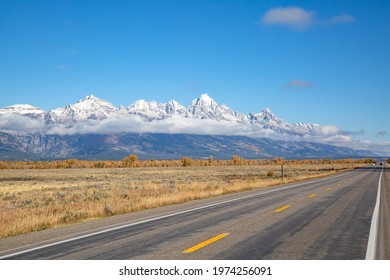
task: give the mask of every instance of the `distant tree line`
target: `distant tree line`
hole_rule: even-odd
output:
[[[303,159],[285,160],[284,158],[280,157],[272,159],[245,159],[237,155],[234,155],[231,160],[216,160],[211,156],[206,159],[194,159],[190,157],[186,157],[176,160],[140,160],[137,155],[132,154],[118,161],[102,160],[104,161],[94,161],[74,159],[47,161],[0,161],[0,169],[55,169],[78,168],[133,168],[156,167],[175,167],[198,166],[226,166],[249,165],[279,165],[284,164],[288,165],[311,164],[370,164],[376,161],[372,158],[356,159]],[[390,158],[387,162],[390,164]]]

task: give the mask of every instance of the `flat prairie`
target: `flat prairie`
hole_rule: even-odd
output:
[[[31,169],[19,170],[0,170],[0,238],[26,233],[83,221],[173,204],[257,188],[263,188],[308,179],[325,176],[345,171],[359,166],[350,164],[284,164],[283,181],[281,175],[281,165],[223,166],[207,166],[123,168],[44,169],[40,170]]]

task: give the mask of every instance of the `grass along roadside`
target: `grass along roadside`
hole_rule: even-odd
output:
[[[283,183],[281,179],[280,165],[244,166],[218,166],[196,167],[147,168],[81,169],[37,170],[0,170],[0,238],[36,231],[82,221],[137,211],[199,199],[211,197],[258,188],[262,188],[272,186],[335,174],[352,168],[351,164],[339,164],[335,165],[321,164],[322,165],[285,165]]]

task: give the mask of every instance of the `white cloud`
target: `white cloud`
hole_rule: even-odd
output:
[[[364,141],[355,140],[350,143],[349,143],[348,147],[353,149],[360,150],[369,150],[375,153],[380,156],[389,157],[390,157],[390,143],[389,141],[381,142],[373,142],[368,140]]]
[[[356,150],[366,150],[371,151],[375,153],[380,156],[390,156],[390,141],[379,142],[375,142],[368,140],[359,140],[354,136],[364,135],[366,131],[360,130],[355,132],[353,131],[347,131],[343,130],[336,126],[330,125],[326,125],[324,126],[320,126],[315,128],[314,132],[311,134],[304,135],[300,140],[323,143],[343,147],[347,147]]]
[[[339,135],[341,134],[341,130],[339,127],[332,125],[326,125],[324,126],[319,126],[314,128],[314,135],[326,136],[330,136]]]
[[[45,126],[43,119],[32,119],[28,117],[14,114],[0,115],[0,131],[10,133],[21,134],[46,131],[47,134],[71,135],[74,134],[99,134],[122,133],[169,133],[174,134],[179,133],[205,135],[232,135],[259,138],[263,137],[275,140],[294,141],[301,141],[314,142],[346,147],[359,150],[370,150],[380,155],[390,156],[390,142],[386,142],[376,143],[368,141],[360,141],[354,137],[361,135],[365,131],[352,132],[343,130],[337,126],[332,125],[316,126],[310,134],[300,135],[294,135],[276,132],[270,129],[265,129],[259,126],[226,121],[220,121],[205,119],[188,118],[179,116],[175,116],[162,120],[148,122],[136,115],[130,115],[125,119],[88,120],[84,122],[80,122],[71,127],[66,127],[65,125]]]
[[[125,119],[107,119],[98,121],[94,120],[90,120],[83,122],[79,122],[70,127],[63,125],[56,125],[48,128],[46,133],[51,134],[67,135],[78,134],[84,134],[97,133],[101,134],[108,133],[169,133],[173,134],[177,133],[219,135],[238,135],[254,137],[267,137],[277,134],[271,130],[263,129],[260,127],[247,124],[241,124],[228,121],[220,121],[205,119],[188,118],[179,116],[174,116],[162,120],[146,121],[137,115],[130,115]]]
[[[328,125],[315,127],[311,134],[301,135],[295,135],[284,133],[274,131],[270,129],[265,129],[257,125],[245,124],[228,121],[219,121],[207,119],[188,118],[180,116],[174,116],[162,120],[146,121],[136,115],[130,115],[125,119],[108,119],[99,121],[91,120],[77,123],[71,127],[67,127],[64,125],[56,125],[47,129],[47,134],[58,134],[62,135],[77,134],[88,134],[92,133],[96,134],[115,133],[162,133],[175,134],[179,133],[205,135],[224,135],[245,136],[255,138],[259,138],[263,137],[276,140],[295,141],[307,141],[336,144],[341,145],[350,143],[353,139],[350,133],[343,131],[338,126]]]
[[[60,125],[49,126],[47,129],[47,134],[71,135],[74,134],[101,134],[110,133],[133,132],[143,132],[146,122],[143,121],[142,118],[136,115],[130,115],[125,119],[115,119],[93,120],[87,120],[83,122],[78,122],[72,126]]]
[[[4,114],[0,116],[0,131],[2,131],[10,133],[26,133],[38,131],[42,131],[45,127],[45,125],[43,119],[31,119],[30,117],[12,113],[10,114]]]
[[[355,18],[351,15],[347,14],[342,14],[334,16],[326,20],[317,18],[317,11],[307,11],[300,7],[278,7],[269,10],[261,17],[261,22],[266,25],[277,25],[287,27],[291,29],[298,30],[306,30],[315,24],[324,25],[331,25],[349,24],[355,22]]]
[[[309,27],[315,23],[316,12],[312,11],[307,11],[299,7],[279,7],[270,10],[263,15],[262,19],[262,23],[269,25],[276,25],[285,26],[290,28],[299,30],[301,29],[305,29]]]

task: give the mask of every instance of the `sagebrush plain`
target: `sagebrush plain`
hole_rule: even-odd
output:
[[[360,167],[366,164],[361,162],[340,162],[335,163],[295,164],[286,162],[283,167],[283,179],[280,164],[213,166],[148,167],[138,168],[92,168],[0,170],[0,238],[31,232],[78,222],[174,204],[258,188],[264,188],[297,181],[326,176]]]

